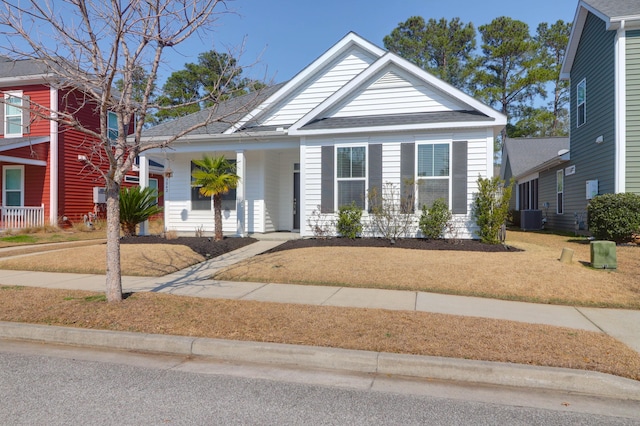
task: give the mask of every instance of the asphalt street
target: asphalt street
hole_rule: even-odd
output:
[[[11,341],[0,341],[0,417],[6,425],[68,424],[101,425],[192,424],[307,424],[374,425],[378,424],[429,425],[451,424],[566,425],[637,425],[640,421],[637,402],[574,395],[569,393],[529,391],[483,386],[349,374],[320,370],[295,370],[247,364],[221,363],[203,359],[131,353]]]

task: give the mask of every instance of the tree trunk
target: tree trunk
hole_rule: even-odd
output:
[[[119,302],[123,300],[122,293],[120,254],[120,229],[119,218],[120,214],[119,207],[119,197],[120,185],[112,181],[107,183],[106,195],[107,197],[107,234],[106,257],[106,297],[108,302]]]
[[[216,194],[213,196],[214,206],[214,211],[215,233],[215,241],[219,241],[223,239],[222,222],[222,213],[221,211],[222,197],[220,194]]]

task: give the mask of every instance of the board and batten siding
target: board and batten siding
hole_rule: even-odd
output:
[[[435,88],[418,81],[414,78],[399,70],[385,70],[382,76],[378,76],[369,86],[346,101],[328,116],[335,117],[370,116],[372,115],[435,112],[470,109],[469,107],[451,98]]]
[[[625,185],[626,191],[640,194],[640,30],[626,31],[626,180]]]
[[[599,194],[614,192],[615,184],[615,42],[616,31],[606,31],[604,22],[589,12],[570,75],[571,81],[570,108],[571,112],[570,149],[571,162],[556,168],[553,172],[575,164],[575,173],[564,178],[564,215],[556,215],[557,203],[555,196],[550,202],[549,215],[549,225],[556,229],[574,230],[575,214],[582,214],[586,209],[588,201],[586,197],[586,181],[597,179],[599,183]],[[577,103],[576,86],[586,78],[586,122],[577,128]],[[596,144],[595,139],[603,136],[603,143]],[[551,179],[555,186],[555,177]],[[545,201],[540,198],[540,203]]]
[[[415,144],[446,140],[452,143],[465,143],[467,148],[467,166],[466,195],[467,213],[454,215],[456,238],[473,238],[476,227],[471,216],[471,205],[474,193],[477,192],[477,182],[478,176],[487,177],[487,167],[488,149],[493,149],[493,142],[491,137],[487,136],[487,130],[471,130],[445,134],[421,134],[417,135],[405,134],[353,139],[353,143],[365,143],[369,146],[382,146],[382,178],[384,185],[388,182],[399,187],[401,183],[401,158],[402,146],[412,146],[415,151]],[[314,221],[321,212],[322,198],[322,153],[323,149],[333,149],[337,142],[349,143],[348,140],[337,141],[332,138],[318,138],[307,138],[303,143],[303,148],[305,165],[302,185],[304,204],[303,208],[305,221],[301,225],[301,236],[313,236],[308,220]],[[321,215],[324,223],[330,223],[336,219],[336,214],[326,213]],[[363,224],[368,222],[368,212],[363,213]]]
[[[260,119],[260,124],[266,126],[290,125],[294,123],[342,87],[374,62],[376,58],[359,48],[353,48],[340,56],[307,81],[291,95],[285,99],[266,116]]]

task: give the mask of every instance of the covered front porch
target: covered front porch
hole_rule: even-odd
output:
[[[150,159],[165,165],[164,193],[164,225],[166,231],[175,231],[178,235],[191,236],[196,234],[209,236],[214,234],[214,216],[212,199],[199,196],[199,190],[191,185],[191,172],[194,168],[192,161],[200,159],[205,155],[218,156],[222,155],[236,164],[236,172],[240,178],[238,188],[223,197],[223,233],[227,236],[244,236],[284,231],[291,232],[300,230],[300,149],[297,143],[282,142],[277,144],[247,146],[211,145],[207,148],[195,146],[181,147],[180,152],[155,154],[140,157],[140,185],[144,184],[143,174]]]

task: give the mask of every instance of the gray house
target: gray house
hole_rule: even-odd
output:
[[[558,212],[558,200],[556,184],[556,170],[563,169],[570,159],[569,137],[551,137],[547,138],[507,138],[503,144],[500,177],[508,183],[514,179],[514,187],[510,204],[510,209],[514,211],[514,223],[525,229],[540,229],[543,224],[552,228],[559,227],[558,218],[563,217],[563,212]]]
[[[576,215],[583,215],[590,199],[596,194],[631,192],[640,193],[640,3],[636,0],[581,0],[578,5],[564,63],[561,72],[561,77],[571,81],[571,99],[570,160],[552,170],[556,175],[556,195],[551,202],[550,210],[555,213],[552,224],[554,228],[574,230]]]

